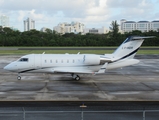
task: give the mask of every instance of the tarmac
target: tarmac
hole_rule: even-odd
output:
[[[137,56],[141,62],[139,64],[114,70],[108,71],[105,74],[92,76],[93,75],[87,75],[81,76],[81,81],[76,81],[72,79],[71,75],[67,74],[45,74],[25,73],[21,74],[23,80],[17,81],[17,73],[14,73],[3,70],[3,67],[12,61],[16,60],[21,56],[15,55],[8,56],[4,55],[5,56],[0,56],[0,101],[159,101],[159,61],[158,57],[146,56],[148,57],[142,56]]]

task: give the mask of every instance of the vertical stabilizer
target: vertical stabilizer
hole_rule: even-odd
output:
[[[143,42],[145,38],[151,38],[154,36],[147,37],[135,36],[131,36],[127,38],[116,50],[113,54],[114,57],[120,59],[132,59],[136,54]]]

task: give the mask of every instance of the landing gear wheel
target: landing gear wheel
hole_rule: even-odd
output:
[[[75,74],[71,74],[73,79],[77,81],[81,80],[80,79],[80,76]]]
[[[17,79],[20,80],[21,80],[21,76],[18,76]]]
[[[75,78],[76,81],[79,81],[80,79],[81,78],[77,75]]]

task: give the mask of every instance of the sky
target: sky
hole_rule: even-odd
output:
[[[53,29],[53,27],[58,25],[60,23],[65,22],[70,23],[74,21],[80,22],[85,24],[86,28],[100,28],[104,25],[108,29],[112,21],[117,20],[118,24],[120,24],[120,19],[125,19],[129,21],[139,21],[146,20],[148,21],[159,20],[159,0],[0,0],[0,15],[5,15],[9,17],[10,21],[10,26],[12,26],[19,29],[20,31],[24,31],[24,28],[23,21],[29,17],[35,20],[35,29],[39,30],[43,27],[50,28],[48,29]]]

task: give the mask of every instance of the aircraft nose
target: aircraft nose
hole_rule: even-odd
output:
[[[10,70],[10,65],[7,65],[2,69],[6,70]]]
[[[16,71],[17,69],[17,64],[14,62],[13,62],[9,64],[4,67],[3,69],[9,71]]]
[[[15,67],[13,63],[11,63],[7,65],[3,68],[5,70],[12,71],[16,68]]]

